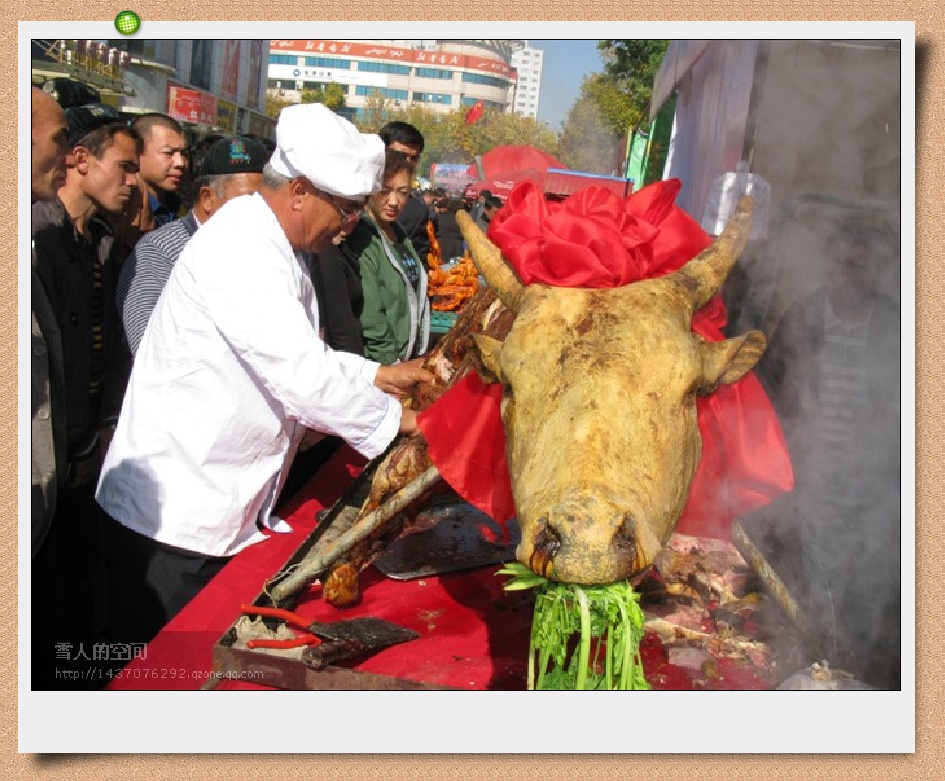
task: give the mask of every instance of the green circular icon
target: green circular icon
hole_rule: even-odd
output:
[[[125,35],[131,35],[135,33],[140,29],[141,23],[141,19],[138,14],[130,10],[124,10],[117,15],[115,19],[115,27],[118,32]]]

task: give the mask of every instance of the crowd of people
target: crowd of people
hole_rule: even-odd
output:
[[[75,688],[78,681],[55,674],[62,646],[147,642],[240,550],[286,528],[277,511],[342,441],[369,459],[382,453],[397,434],[416,432],[415,413],[398,402],[414,385],[434,379],[421,365],[430,344],[429,257],[434,236],[444,264],[466,253],[455,215],[464,208],[486,230],[503,201],[483,190],[475,203],[434,188],[413,188],[424,136],[408,123],[394,122],[369,135],[319,104],[291,106],[280,112],[274,144],[243,136],[211,136],[189,147],[180,123],[163,113],[145,114],[128,123],[90,107],[62,108],[50,94],[33,87],[31,116],[32,426],[32,688]],[[794,445],[794,427],[815,421],[816,436],[800,432],[796,441],[824,440],[812,460],[796,455],[801,511],[809,517],[835,516],[852,528],[863,513],[895,510],[874,498],[844,505],[834,486],[869,453],[886,453],[881,441],[899,424],[897,386],[877,369],[893,361],[898,342],[898,310],[873,294],[877,240],[847,232],[830,247],[842,260],[835,285],[786,317],[760,370]],[[816,594],[839,594],[842,584],[824,582],[822,555],[841,537],[809,523],[802,544],[806,572]],[[807,377],[800,395],[790,396],[788,377]],[[899,464],[874,463],[876,473],[891,474]],[[869,449],[856,437],[874,430]]]

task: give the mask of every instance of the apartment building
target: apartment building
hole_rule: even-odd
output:
[[[518,77],[512,109],[515,114],[536,119],[538,112],[542,78],[543,51],[526,45],[515,51],[511,57],[511,64],[516,69]]]

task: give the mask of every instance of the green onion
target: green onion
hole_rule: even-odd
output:
[[[639,605],[639,596],[628,582],[589,586],[561,583],[545,579],[518,562],[510,562],[499,569],[496,574],[510,576],[504,587],[508,591],[535,589],[535,602],[527,668],[527,690],[569,689],[644,690],[651,688],[644,677],[639,647],[643,637],[645,616]],[[594,663],[591,667],[591,643],[595,643]],[[598,671],[603,653],[603,672]]]

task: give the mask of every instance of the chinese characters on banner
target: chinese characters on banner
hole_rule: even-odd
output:
[[[176,120],[212,125],[217,123],[217,100],[213,95],[197,90],[186,88],[172,82],[168,82],[167,91],[167,113]]]
[[[386,59],[419,64],[423,66],[454,67],[510,77],[514,69],[501,60],[476,56],[357,43],[321,40],[288,40],[274,39],[270,41],[270,50],[302,53],[311,55],[316,54],[324,56],[339,55],[369,59]]]

